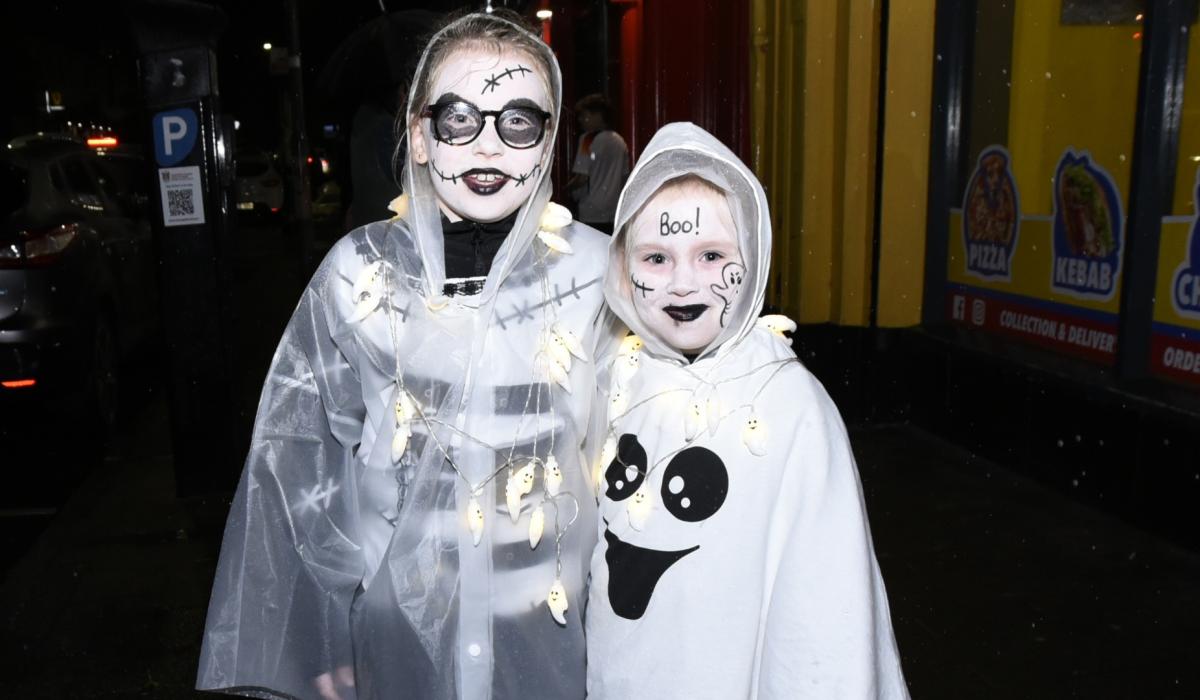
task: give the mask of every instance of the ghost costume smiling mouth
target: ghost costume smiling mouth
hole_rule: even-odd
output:
[[[607,543],[605,558],[609,568],[608,590],[611,607],[616,614],[625,619],[636,620],[641,618],[645,612],[656,585],[664,573],[675,563],[687,555],[699,549],[699,545],[676,551],[663,551],[647,549],[623,541],[608,529],[606,519],[604,536]]]

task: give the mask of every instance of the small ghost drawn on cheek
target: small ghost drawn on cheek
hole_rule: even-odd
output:
[[[729,262],[722,268],[721,283],[710,285],[711,291],[725,303],[720,318],[720,326],[725,327],[728,313],[738,294],[744,281],[745,271],[745,266],[738,262]]]

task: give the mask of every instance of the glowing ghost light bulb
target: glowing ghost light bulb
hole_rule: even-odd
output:
[[[600,460],[601,465],[606,466],[616,457],[618,445],[615,434],[610,433],[606,439],[601,451]]]
[[[706,419],[710,436],[715,435],[721,419],[721,403],[719,395],[714,387],[712,392],[709,396],[705,404],[706,412]]]
[[[484,513],[477,499],[473,495],[467,506],[467,513],[468,527],[473,537],[473,543],[476,547],[481,539],[484,523]]]
[[[356,302],[362,299],[365,294],[374,293],[378,282],[380,280],[383,263],[382,259],[376,261],[364,267],[356,277],[352,287],[352,297]]]
[[[550,454],[545,463],[543,469],[543,479],[546,492],[549,496],[554,497],[558,495],[563,481],[563,477],[560,466],[554,456]]]
[[[564,342],[557,334],[549,330],[542,332],[541,339],[541,348],[543,353],[547,355],[550,359],[559,364],[568,372],[570,371],[572,360],[571,354]]]
[[[354,311],[347,320],[347,323],[352,324],[360,322],[376,310],[380,302],[380,296],[373,293],[368,292],[355,303]]]
[[[618,353],[621,356],[626,356],[638,353],[643,348],[643,341],[636,335],[631,334],[626,336],[621,342]]]
[[[383,297],[381,285],[383,265],[383,260],[378,260],[363,268],[356,277],[353,283],[351,292],[354,305],[354,311],[348,319],[348,323],[358,323],[375,311]]]
[[[599,457],[594,465],[593,480],[593,485],[597,495],[600,493],[603,476],[606,468],[613,460],[616,457],[618,444],[615,435],[610,432],[603,445]]]
[[[627,385],[629,381],[636,373],[640,366],[640,353],[625,354],[618,357],[614,364],[613,372],[617,385],[622,387]]]
[[[546,353],[540,351],[535,360],[535,369],[544,377],[549,380],[553,381],[566,391],[570,395],[572,392],[568,374],[565,368]]]
[[[573,219],[570,210],[563,206],[549,201],[539,221],[539,227],[544,230],[553,231],[557,231],[565,227],[571,223]]]
[[[413,419],[417,416],[417,408],[406,390],[401,389],[395,407],[395,417],[398,424],[404,423]]]
[[[533,487],[536,476],[536,464],[532,459],[516,472],[515,477],[522,495],[526,495],[532,492]]]
[[[697,437],[703,431],[705,427],[707,411],[700,401],[695,399],[690,401],[685,411],[685,440],[690,441]]]
[[[545,230],[539,230],[536,237],[551,250],[563,254],[573,254],[573,249],[569,242],[564,238],[556,233]]]
[[[544,531],[545,519],[545,515],[543,507],[539,505],[535,509],[531,515],[529,527],[529,544],[531,549],[535,549],[539,543]]]
[[[764,456],[766,453],[767,430],[765,424],[759,420],[755,412],[752,410],[743,429],[741,438],[744,444],[751,453],[756,456]]]
[[[797,328],[796,323],[789,318],[783,315],[774,314],[760,317],[757,321],[757,324],[766,328],[776,335],[786,340],[790,346],[793,341],[784,334],[788,332],[794,332]]]
[[[627,506],[627,510],[630,526],[639,531],[643,530],[651,510],[651,501],[649,493],[644,483],[643,486],[630,498]]]
[[[505,487],[506,505],[511,519],[514,524],[518,521],[520,512],[522,495],[519,487],[511,473]]]
[[[559,579],[556,578],[547,595],[547,604],[552,616],[557,623],[563,626],[566,625],[565,613],[569,607],[564,586]]]
[[[557,322],[552,325],[551,330],[561,341],[570,353],[582,361],[587,362],[589,359],[578,336],[572,330]]]
[[[392,440],[390,455],[393,463],[399,463],[403,457],[407,447],[411,432],[408,422],[404,422],[397,424]]]
[[[536,472],[536,467],[534,461],[529,461],[520,469],[514,472],[510,472],[505,488],[506,498],[506,505],[513,523],[518,521],[520,513],[522,496],[529,494],[532,490]]]
[[[395,214],[391,220],[394,221],[406,217],[409,209],[409,198],[406,192],[394,198],[386,207]]]

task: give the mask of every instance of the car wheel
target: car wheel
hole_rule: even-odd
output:
[[[106,437],[116,425],[119,418],[119,355],[116,335],[111,323],[102,315],[97,321],[93,335],[91,366],[88,385],[91,412],[96,422],[96,426]]]

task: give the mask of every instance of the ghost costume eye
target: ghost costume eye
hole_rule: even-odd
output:
[[[623,434],[619,440],[617,454],[606,470],[605,477],[607,484],[606,497],[613,501],[621,501],[633,495],[641,485],[644,479],[647,461],[646,451],[633,434]]]
[[[702,447],[690,447],[680,452],[672,459],[663,473],[661,495],[664,506],[674,517],[687,522],[698,522],[711,517],[722,505],[728,490],[728,475],[725,465],[718,455]]]

